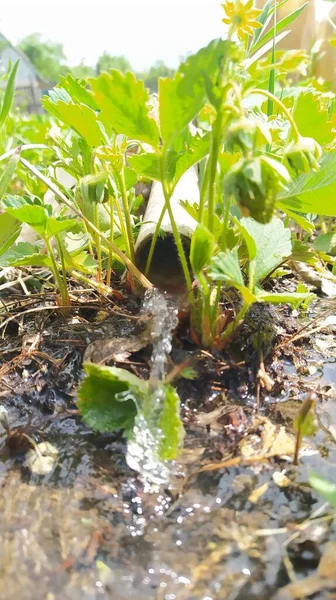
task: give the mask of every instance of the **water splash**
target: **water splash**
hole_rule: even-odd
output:
[[[164,379],[167,371],[168,357],[172,348],[172,340],[173,332],[178,323],[178,306],[175,299],[155,289],[146,292],[141,313],[152,315],[152,322],[151,335],[153,347],[151,361],[150,378],[153,383],[153,389],[147,405],[146,415],[138,399],[133,398],[138,410],[133,431],[133,437],[128,443],[126,459],[129,466],[141,473],[145,481],[158,485],[169,482],[169,469],[168,464],[161,462],[159,455],[159,449],[163,434],[158,425],[159,420],[165,400],[165,393],[160,384]]]
[[[153,347],[151,363],[151,369],[150,376],[153,380],[162,381],[166,373],[167,361],[172,348],[172,338],[173,332],[178,324],[178,308],[176,299],[169,296],[154,289],[146,292],[143,304],[142,312],[152,314],[152,323],[151,336],[153,343]]]

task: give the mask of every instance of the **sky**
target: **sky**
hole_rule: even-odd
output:
[[[220,0],[36,0],[2,0],[0,7],[0,31],[14,44],[30,33],[41,33],[43,38],[62,43],[68,64],[72,67],[82,61],[93,66],[104,50],[113,55],[124,55],[128,57],[133,68],[140,71],[149,67],[158,59],[162,59],[168,66],[177,67],[180,58],[190,52],[194,52],[214,38],[219,37],[223,34],[222,11]]]

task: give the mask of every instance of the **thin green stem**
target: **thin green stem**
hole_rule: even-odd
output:
[[[98,282],[102,284],[102,258],[101,243],[100,236],[96,235],[96,241],[95,239],[96,244],[97,262],[97,274]],[[99,204],[95,203],[94,207],[94,211],[95,225],[98,230],[99,228]]]
[[[273,100],[274,103],[278,105],[281,110],[285,115],[291,125],[296,140],[300,139],[300,133],[298,128],[293,118],[290,113],[281,100],[271,93],[269,91],[257,88],[249,90],[248,94],[259,94],[263,95],[268,98]]]
[[[132,226],[130,216],[127,193],[125,182],[124,169],[122,169],[120,173],[117,175],[119,183],[122,201],[127,233],[129,249],[130,253],[129,259],[134,263],[135,257],[134,247],[133,234]]]
[[[110,233],[109,238],[111,243],[113,243],[114,239],[114,200],[113,196],[110,196],[109,200],[110,218]],[[112,267],[113,257],[112,249],[110,247],[109,249],[108,256],[108,260],[106,276],[106,285],[110,286],[111,280]]]
[[[231,198],[226,198],[226,200],[223,193],[223,226],[222,231],[221,242],[220,246],[222,251],[225,252],[227,248],[227,236],[229,219],[231,203]]]
[[[220,345],[226,345],[227,342],[229,342],[238,328],[242,323],[245,316],[247,312],[250,307],[250,303],[244,302],[242,307],[233,320],[228,326],[220,337]]]
[[[172,209],[170,201],[171,195],[167,189],[163,171],[163,167],[162,166],[163,181],[162,183],[165,201],[165,205],[168,212],[173,234],[179,258],[182,268],[192,306],[194,303],[194,295],[192,291],[192,280],[189,269],[183,246],[182,239],[178,229]]]
[[[62,273],[64,287],[67,291],[67,273],[64,254],[61,240],[60,235],[61,234],[56,234],[55,237],[57,245],[58,254],[60,258],[61,263]],[[69,303],[70,303],[68,294],[67,292],[68,302]]]
[[[212,137],[211,150],[209,160],[210,164],[209,169],[209,182],[208,205],[208,228],[213,234],[214,226],[215,205],[216,191],[216,184],[217,166],[219,150],[220,150],[222,127],[222,113],[219,112],[213,125],[212,132]]]
[[[145,275],[147,276],[149,272],[151,265],[154,252],[157,240],[159,236],[163,219],[166,212],[166,206],[165,204],[161,212],[155,228],[148,255],[146,263],[145,271]]]
[[[112,289],[111,287],[104,284],[105,283],[100,283],[94,280],[87,277],[82,273],[76,271],[72,271],[71,276],[75,279],[86,284],[90,287],[94,288],[95,289],[100,293],[106,296],[112,293]]]
[[[206,165],[203,179],[200,194],[200,200],[198,216],[198,222],[201,223],[203,222],[205,210],[206,200],[209,187],[210,160],[208,159]]]
[[[124,217],[123,212],[121,208],[119,200],[117,198],[116,203],[116,210],[118,215],[119,223],[120,226],[119,229],[121,233],[125,243],[126,252],[128,257],[130,257],[130,253],[129,238],[128,238],[126,226]]]
[[[176,223],[170,200],[172,194],[167,185],[165,174],[165,150],[161,157],[161,178],[165,204],[165,208],[168,213],[175,242],[179,258],[190,297],[191,305],[194,306],[195,300],[192,288],[192,280],[184,250],[181,236]]]
[[[50,242],[49,238],[44,238],[46,246],[52,265],[52,270],[55,280],[60,292],[63,306],[69,306],[70,303],[67,288],[64,284],[60,275],[59,271]]]
[[[216,289],[216,294],[214,302],[212,306],[211,307],[211,319],[212,333],[213,339],[215,339],[217,335],[217,324],[218,308],[220,300],[221,293],[222,287],[222,283],[218,281]]]

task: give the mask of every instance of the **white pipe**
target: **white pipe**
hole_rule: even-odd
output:
[[[173,236],[171,224],[168,211],[166,211],[160,228],[166,235],[164,239],[161,237],[157,240],[148,277],[153,284],[170,292],[181,291],[184,287],[185,283]],[[188,258],[191,238],[198,222],[182,207],[181,201],[187,201],[192,205],[200,203],[200,194],[198,178],[198,169],[197,164],[185,172],[177,184],[170,200],[171,207],[178,230],[182,237],[186,253]],[[135,247],[136,263],[139,269],[144,272],[155,229],[165,204],[165,200],[161,183],[153,182],[146,210],[143,219],[144,223],[141,227]]]

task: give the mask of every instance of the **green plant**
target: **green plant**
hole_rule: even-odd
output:
[[[184,431],[180,416],[180,402],[176,391],[169,383],[161,382],[145,381],[123,369],[112,367],[107,367],[88,363],[84,365],[86,376],[78,391],[79,400],[78,405],[84,421],[95,430],[109,432],[123,429],[126,437],[131,440],[136,441],[136,437],[142,435],[146,429],[150,432],[153,457],[160,461],[175,459],[183,439]]]
[[[297,432],[296,440],[295,451],[293,462],[296,466],[298,463],[298,458],[303,436],[311,436],[315,433],[316,429],[315,420],[315,410],[316,394],[312,393],[307,396],[299,410],[297,415],[294,420],[294,427]]]
[[[312,471],[309,476],[309,482],[312,487],[328,502],[336,509],[336,484],[326,479],[315,472]]]

